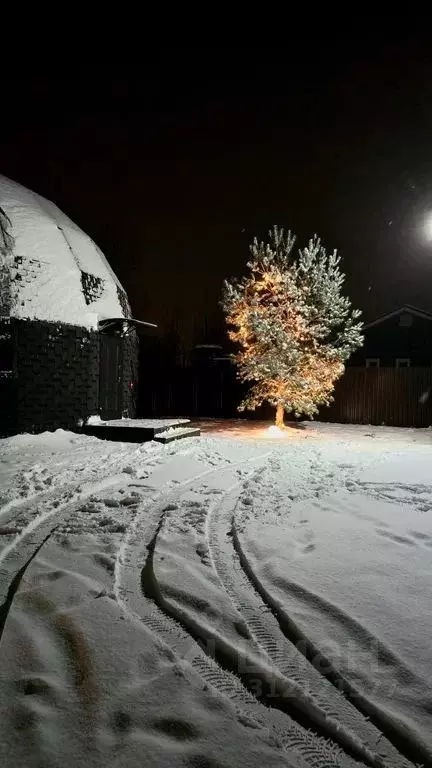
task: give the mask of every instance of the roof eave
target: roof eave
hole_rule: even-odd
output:
[[[432,314],[427,312],[423,310],[420,310],[410,305],[405,305],[396,310],[381,316],[373,321],[364,325],[362,330],[366,330],[402,313],[405,312],[412,314],[427,320],[432,321]]]
[[[114,326],[118,324],[123,324],[125,323],[136,327],[137,326],[147,327],[156,329],[158,327],[156,324],[145,321],[140,320],[133,318],[116,317],[114,318],[104,318],[98,321],[98,330],[105,330],[110,327]]]

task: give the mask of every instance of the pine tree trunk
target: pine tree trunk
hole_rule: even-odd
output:
[[[282,404],[278,404],[276,410],[276,418],[275,422],[277,427],[282,428],[280,429],[284,428],[284,408]]]

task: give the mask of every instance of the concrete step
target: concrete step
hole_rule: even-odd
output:
[[[164,432],[159,433],[155,435],[154,440],[161,443],[166,444],[171,442],[175,440],[182,439],[188,437],[200,436],[200,429],[192,427],[183,427],[175,428],[170,428]]]
[[[138,443],[153,440],[158,435],[167,433],[170,430],[176,428],[183,428],[190,423],[188,419],[117,419],[119,420],[96,421],[83,425],[82,432],[85,434],[112,441],[131,442]]]

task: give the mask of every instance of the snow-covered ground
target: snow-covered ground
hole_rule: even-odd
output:
[[[431,431],[315,424],[290,430],[285,437],[269,436],[262,423],[204,423],[202,436],[164,445],[113,443],[62,431],[0,440],[0,766],[79,766],[185,766],[205,768],[288,766],[303,768],[432,765],[432,526]]]

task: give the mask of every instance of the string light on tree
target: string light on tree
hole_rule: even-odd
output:
[[[334,382],[344,373],[344,363],[350,354],[363,343],[359,310],[352,310],[350,300],[340,294],[345,277],[339,268],[340,258],[335,251],[328,255],[316,235],[295,259],[293,253],[295,236],[276,226],[269,233],[269,239],[266,243],[255,240],[251,246],[251,258],[247,265],[250,274],[239,280],[225,281],[222,302],[229,328],[229,336],[240,348],[235,356],[240,380],[252,383],[251,389],[239,408],[253,410],[264,402],[268,402],[276,408],[276,426],[283,429],[285,412],[312,417],[320,406],[331,403]]]

